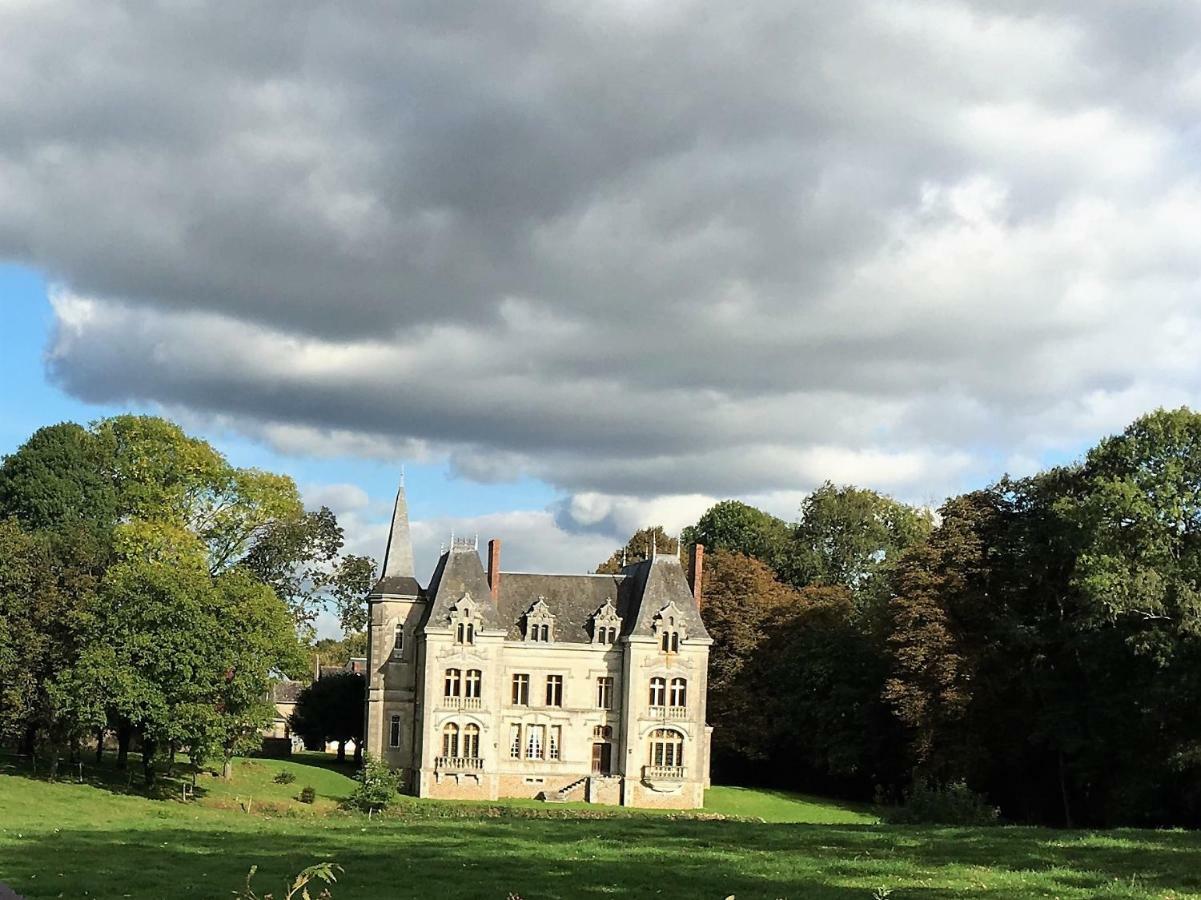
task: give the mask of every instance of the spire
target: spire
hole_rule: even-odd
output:
[[[414,577],[414,565],[403,473],[400,485],[397,493],[383,569],[383,578],[404,577]]]

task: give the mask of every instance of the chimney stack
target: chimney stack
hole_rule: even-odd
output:
[[[689,574],[692,591],[698,610],[703,606],[702,589],[704,546],[698,543],[691,546]]]
[[[491,539],[488,543],[488,556],[487,577],[493,602],[497,602],[501,575],[500,570],[500,539]]]

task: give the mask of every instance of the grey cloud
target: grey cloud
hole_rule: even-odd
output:
[[[1194,172],[1199,12],[1194,4],[947,2],[850,5],[522,4],[265,3],[239,7],[62,3],[11,6],[0,16],[0,254],[42,268],[62,286],[50,368],[61,386],[85,400],[154,402],[239,428],[281,447],[446,455],[465,476],[489,481],[520,470],[568,491],[637,498],[800,491],[839,473],[925,499],[1016,453],[1031,458],[1118,426],[1135,398],[1196,397],[1201,194]]]

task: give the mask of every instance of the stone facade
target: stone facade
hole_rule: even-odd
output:
[[[420,796],[465,799],[524,797],[672,808],[700,808],[708,782],[710,730],[705,723],[709,638],[700,616],[700,605],[676,556],[661,556],[625,568],[619,575],[550,575],[502,572],[498,541],[491,541],[486,571],[474,542],[452,541],[425,589],[414,578],[403,487],[398,495],[382,577],[369,595],[367,751],[406,771],[408,789]]]

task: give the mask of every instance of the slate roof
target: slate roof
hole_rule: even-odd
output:
[[[674,600],[690,638],[708,638],[679,560],[673,556],[665,556],[628,566],[618,575],[552,575],[501,572],[499,598],[494,604],[483,566],[477,552],[469,548],[443,553],[427,590],[430,601],[422,626],[446,627],[455,604],[466,592],[478,603],[484,630],[503,629],[510,640],[522,640],[525,613],[542,597],[555,618],[555,642],[591,643],[592,616],[608,601],[612,601],[622,621],[622,635],[652,635],[654,615]]]
[[[281,680],[273,684],[271,690],[271,701],[275,703],[296,703],[299,695],[303,688],[307,686],[304,682],[288,680]]]
[[[389,577],[385,576],[379,579],[371,590],[371,596],[378,596],[382,595],[415,598],[422,596],[422,590],[419,583],[413,576],[399,576]]]

